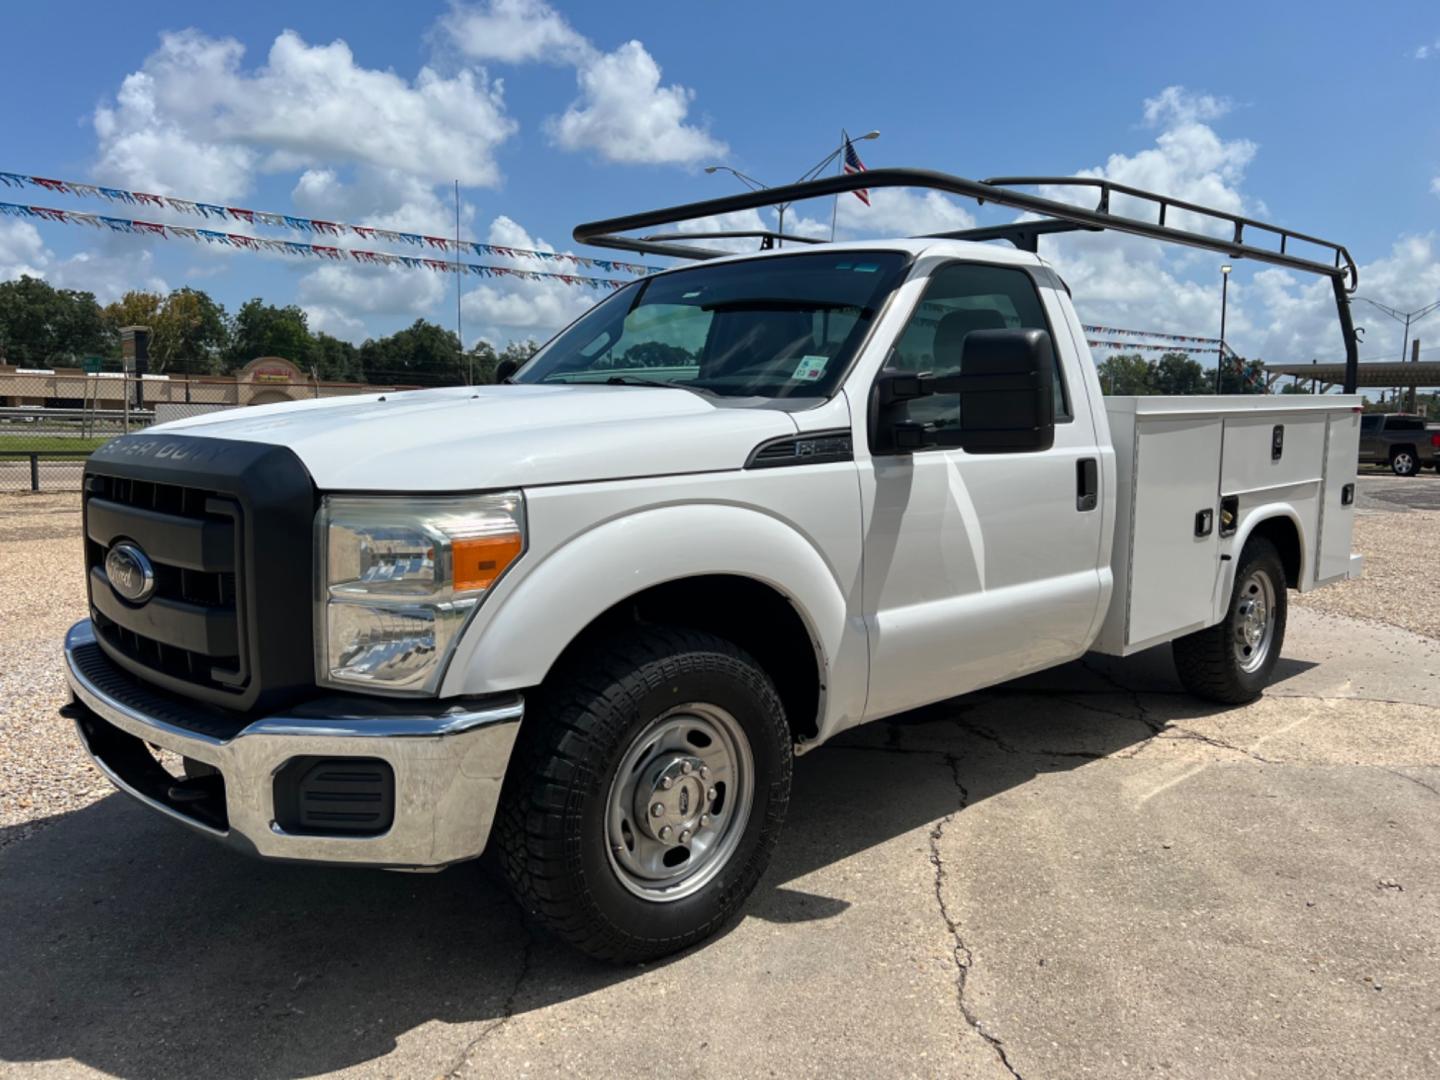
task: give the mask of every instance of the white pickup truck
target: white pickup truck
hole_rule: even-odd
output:
[[[577,237],[704,260],[623,286],[553,339],[505,383],[249,408],[171,423],[107,443],[87,463],[84,498],[90,613],[65,640],[72,717],[94,762],[121,788],[172,819],[262,857],[437,869],[491,849],[524,905],[555,932],[593,955],[623,962],[655,957],[699,941],[736,913],[764,870],[786,814],[793,758],[851,727],[1101,651],[1121,656],[1172,641],[1180,681],[1196,695],[1239,705],[1261,694],[1283,645],[1288,595],[1358,574],[1350,547],[1360,400],[1354,397],[1105,398],[1064,283],[1034,252],[1033,223],[951,237],[785,247],[726,258],[590,226]],[[1256,248],[1227,235],[1166,228],[1187,243],[1331,274],[1327,266]],[[1053,222],[1138,231],[1110,213],[1050,203]],[[985,199],[1034,211],[1036,200],[986,182]],[[715,203],[657,213],[661,221],[713,212]],[[828,195],[855,177],[786,189]],[[173,751],[185,765],[169,771],[150,747]]]

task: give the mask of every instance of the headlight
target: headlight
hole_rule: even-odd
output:
[[[525,547],[524,503],[518,491],[484,496],[406,498],[326,496],[316,522],[317,601],[316,622],[317,679],[324,685],[425,694],[435,693],[447,659],[469,615]]]

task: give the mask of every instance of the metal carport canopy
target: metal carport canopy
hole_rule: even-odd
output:
[[[1402,362],[1371,362],[1356,364],[1357,387],[1397,387],[1402,386],[1425,387],[1440,386],[1440,361]],[[1333,384],[1344,384],[1347,365],[1343,362],[1278,364],[1266,361],[1264,367],[1267,375],[1291,376]]]

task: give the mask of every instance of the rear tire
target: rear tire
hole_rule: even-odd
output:
[[[1414,452],[1408,449],[1401,448],[1392,451],[1390,458],[1390,466],[1395,475],[1404,477],[1415,476],[1419,470],[1418,460]]]
[[[529,702],[492,836],[503,874],[526,911],[556,935],[597,959],[622,963],[645,962],[685,948],[716,932],[737,913],[766,868],[788,806],[792,761],[791,739],[783,708],[770,679],[751,657],[726,640],[686,628],[651,627],[585,650],[559,667]]]
[[[1258,698],[1266,687],[1283,646],[1288,610],[1285,570],[1275,546],[1263,538],[1251,538],[1241,552],[1226,616],[1219,624],[1175,640],[1171,646],[1178,675],[1186,690],[1197,697],[1227,704],[1245,704]]]

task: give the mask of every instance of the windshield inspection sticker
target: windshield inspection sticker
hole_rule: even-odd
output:
[[[815,355],[805,355],[799,361],[792,377],[797,380],[810,381],[817,380],[821,378],[828,363],[828,357]]]

